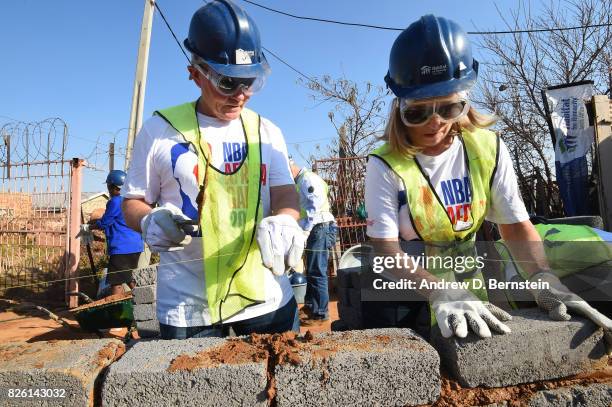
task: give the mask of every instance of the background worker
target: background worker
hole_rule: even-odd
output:
[[[298,222],[308,237],[306,244],[306,271],[307,285],[304,306],[300,312],[301,325],[308,326],[329,320],[329,313],[328,306],[329,302],[328,279],[327,269],[328,265],[329,251],[335,243],[337,228],[334,217],[330,210],[330,206],[328,198],[328,186],[320,176],[313,172],[298,166],[292,160],[291,170],[299,196],[300,204],[300,218]]]
[[[142,237],[139,233],[128,227],[124,218],[121,207],[124,198],[120,194],[126,178],[126,173],[120,170],[109,171],[106,181],[110,199],[107,203],[105,212],[100,219],[90,221],[89,229],[102,229],[106,235],[107,251],[109,258],[107,271],[106,282],[111,288],[110,295],[124,293],[122,284],[126,284],[131,288],[135,287],[131,272],[138,267],[138,261],[144,248]]]
[[[434,249],[449,241],[450,250],[472,241],[485,218],[498,224],[502,238],[507,242],[517,242],[519,246],[528,246],[527,242],[541,242],[540,237],[532,224],[521,200],[516,178],[508,151],[502,140],[487,129],[495,120],[476,111],[470,102],[468,92],[477,80],[478,64],[473,58],[469,38],[455,22],[444,18],[427,15],[412,24],[397,37],[391,50],[386,83],[396,97],[393,102],[384,136],[386,143],[371,154],[367,167],[366,185],[367,231],[378,255],[394,255],[402,252],[398,238],[406,240],[418,239]],[[501,334],[511,332],[504,323],[511,316],[489,303],[480,295],[487,293],[458,290],[423,290],[419,293],[428,301],[443,336],[466,337],[469,328],[481,337],[491,337],[491,330]],[[512,254],[525,265],[532,281],[543,280],[550,282],[550,289],[531,290],[536,302],[552,319],[569,320],[568,309],[586,316],[610,333],[612,322],[567,289],[551,271],[540,244],[532,244],[530,248],[521,252],[510,244]],[[416,273],[403,273],[411,278],[436,281],[455,277],[452,270],[419,268]],[[478,270],[469,270],[474,276],[478,276]]]
[[[299,329],[298,311],[286,270],[297,263],[303,254],[304,238],[297,221],[299,215],[297,195],[289,167],[286,145],[281,130],[271,122],[245,107],[252,95],[262,88],[270,70],[261,46],[259,32],[253,18],[229,0],[210,1],[196,11],[191,20],[188,37],[184,43],[191,56],[191,63],[186,69],[198,90],[197,101],[157,111],[154,116],[145,122],[136,140],[124,192],[124,212],[129,225],[142,233],[151,250],[160,253],[157,281],[157,312],[162,339],[175,339],[227,335],[230,326],[238,336],[253,333],[276,333]],[[196,223],[196,228],[185,224]]]

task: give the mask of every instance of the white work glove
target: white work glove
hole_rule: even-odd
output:
[[[256,239],[261,253],[262,261],[265,267],[270,268],[275,275],[281,275],[291,268],[295,267],[301,259],[305,244],[303,231],[292,216],[285,214],[280,214],[262,219],[257,228],[256,235]]]
[[[601,313],[591,306],[579,296],[573,293],[561,282],[557,276],[547,271],[543,271],[533,275],[529,281],[537,281],[538,279],[549,283],[549,289],[535,289],[531,290],[536,302],[540,308],[547,312],[551,319],[559,321],[566,321],[571,319],[568,309],[577,313],[585,317],[603,329],[606,346],[608,355],[612,354],[612,320]]]
[[[451,290],[438,290],[430,298],[431,306],[436,317],[439,328],[443,337],[448,338],[454,335],[460,338],[465,338],[468,333],[468,325],[476,335],[482,338],[487,338],[492,336],[490,329],[491,328],[496,332],[501,334],[510,333],[512,330],[501,321],[507,321],[513,319],[510,314],[492,304],[481,301],[470,292],[462,289],[453,289]]]
[[[94,241],[94,237],[89,224],[81,224],[80,227],[78,234],[77,233],[76,238],[81,239],[81,242],[86,245],[90,244]]]
[[[186,233],[193,227],[179,224],[183,220],[187,221],[191,219],[183,214],[179,208],[169,203],[155,208],[141,220],[141,228],[143,240],[150,248],[152,252],[163,252],[181,250],[191,242],[192,237]]]

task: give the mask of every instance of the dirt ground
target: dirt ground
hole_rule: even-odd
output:
[[[44,315],[42,312],[36,311],[18,312],[7,310],[8,307],[0,302],[0,343],[4,343],[16,341],[24,341],[31,342],[53,340],[94,339],[99,337],[94,333],[88,333],[81,330],[69,311],[57,311],[56,314],[66,320],[74,329],[70,329]],[[301,327],[301,333],[304,334],[309,329],[312,333],[331,331],[331,321],[338,320],[337,301],[330,301],[329,309],[330,315],[330,320],[317,326]],[[127,330],[124,328],[120,329],[103,331],[104,336],[109,338],[113,337],[122,338],[126,335]]]
[[[43,313],[36,310],[18,311],[10,309],[7,304],[0,302],[0,343],[20,341],[33,342],[41,341],[58,340],[87,339],[96,339],[99,337],[94,333],[89,333],[81,330],[69,311],[63,311],[51,310],[58,316],[65,320],[73,329],[67,327],[53,320]],[[127,332],[126,328],[111,330],[103,330],[103,337],[112,338],[123,338]]]

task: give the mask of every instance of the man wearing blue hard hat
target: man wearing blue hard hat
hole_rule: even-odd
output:
[[[123,209],[129,225],[140,232],[151,249],[160,253],[157,283],[157,314],[162,338],[171,339],[227,335],[230,326],[236,334],[273,333],[299,329],[297,306],[286,271],[300,260],[305,240],[297,221],[299,215],[298,200],[289,166],[286,145],[280,129],[267,119],[244,106],[262,88],[270,71],[255,22],[244,10],[228,0],[216,0],[203,6],[193,15],[184,45],[191,54],[191,63],[187,69],[198,90],[198,100],[157,111],[143,126],[136,140],[123,194],[126,198]]]
[[[127,284],[131,288],[135,287],[132,276],[132,270],[137,268],[140,255],[144,248],[142,236],[127,226],[121,208],[124,199],[121,195],[121,189],[125,181],[126,173],[119,170],[111,170],[108,175],[106,181],[110,199],[107,203],[105,212],[101,219],[90,222],[89,229],[101,229],[105,233],[109,258],[106,281],[111,287],[111,295],[124,293],[122,284]]]

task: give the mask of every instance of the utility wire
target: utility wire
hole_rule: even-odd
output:
[[[392,27],[342,21],[319,18],[302,16],[295,15],[281,10],[275,9],[262,5],[250,0],[241,0],[247,3],[274,13],[301,20],[306,20],[341,25],[393,31],[403,31],[405,28]],[[601,27],[612,26],[612,22],[600,24],[575,26],[569,27],[547,28],[533,29],[515,30],[493,31],[468,31],[467,34],[474,35],[491,35],[504,34],[527,33],[562,31],[591,28],[597,28]]]
[[[155,7],[159,13],[165,24],[171,33],[174,39],[189,63],[191,63],[190,59],[178,39],[170,25],[165,16],[161,10],[158,4],[158,0],[154,2]]]
[[[307,75],[291,65],[273,52],[267,48],[262,46],[262,47],[265,51],[269,53],[276,59],[280,62],[285,65],[298,74],[304,78],[311,82],[316,82],[314,79]]]

